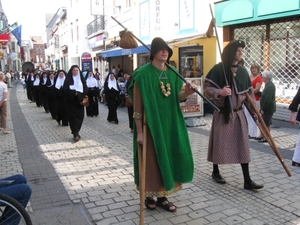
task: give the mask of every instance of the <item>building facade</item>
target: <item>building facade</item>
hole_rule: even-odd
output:
[[[267,0],[231,0],[216,3],[215,8],[217,25],[223,27],[224,34],[223,36],[225,44],[234,39],[240,39],[245,41],[246,45],[244,52],[244,59],[246,68],[250,70],[250,65],[255,62],[259,64],[263,70],[271,70],[274,76],[273,81],[276,86],[276,91],[277,111],[273,117],[283,120],[289,120],[289,113],[288,106],[297,92],[300,85],[300,7],[300,0],[287,0],[289,1],[275,0],[271,1]]]
[[[30,61],[34,64],[35,68],[37,68],[41,70],[44,70],[46,65],[45,62],[46,62],[45,45],[45,44],[41,36],[30,36],[31,39],[33,47],[30,51],[31,60]]]

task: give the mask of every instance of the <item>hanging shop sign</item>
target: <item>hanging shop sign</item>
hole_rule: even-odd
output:
[[[86,52],[84,53],[83,53],[81,57],[82,67],[82,71],[86,71],[87,69],[91,71],[92,71],[92,58],[90,53]]]

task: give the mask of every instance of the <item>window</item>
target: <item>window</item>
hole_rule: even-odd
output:
[[[15,52],[15,44],[17,43],[13,42],[11,44],[11,51],[14,52]]]
[[[73,29],[71,27],[71,38],[72,44],[74,42],[73,37]]]
[[[203,46],[192,46],[190,47],[183,47],[179,48],[179,55],[180,59],[179,70],[182,75],[186,78],[189,77],[193,78],[200,77],[203,75]]]
[[[79,41],[79,26],[77,24],[77,41]]]
[[[131,0],[126,0],[126,8],[130,8],[131,6]]]

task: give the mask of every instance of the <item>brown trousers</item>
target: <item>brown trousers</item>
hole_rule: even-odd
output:
[[[0,107],[0,127],[4,128],[5,129],[7,128],[6,123],[7,125],[7,101],[4,101]]]

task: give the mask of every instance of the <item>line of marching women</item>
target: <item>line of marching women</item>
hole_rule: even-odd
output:
[[[22,74],[26,88],[27,96],[31,103],[35,103],[37,107],[43,107],[46,113],[50,114],[53,120],[56,120],[57,124],[63,126],[69,126],[75,142],[79,141],[81,137],[79,133],[82,125],[86,107],[86,115],[91,117],[99,115],[98,104],[99,89],[98,85],[99,85],[92,71],[89,71],[84,78],[82,73],[77,65],[73,65],[67,73],[64,70],[43,72],[41,73],[29,70]],[[87,106],[83,105],[83,100],[87,95],[89,100],[89,105]]]

